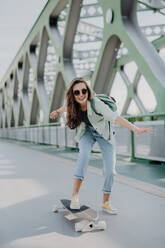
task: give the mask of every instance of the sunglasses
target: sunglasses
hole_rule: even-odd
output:
[[[77,90],[73,91],[73,94],[77,96],[80,95],[80,90]],[[86,94],[88,90],[85,88],[81,90],[82,94],[85,95]]]

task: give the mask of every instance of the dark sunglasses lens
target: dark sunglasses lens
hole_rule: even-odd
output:
[[[79,90],[75,90],[74,92],[74,96],[75,94],[76,96],[80,94],[80,91]]]
[[[81,93],[80,92],[79,90],[76,90],[72,93],[75,93],[73,94],[77,96]],[[83,89],[81,90],[82,94],[86,95],[85,94],[87,93],[87,89]]]
[[[86,94],[87,93],[87,89],[82,89],[82,94]]]

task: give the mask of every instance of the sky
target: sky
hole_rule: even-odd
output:
[[[20,48],[27,36],[33,25],[47,2],[47,0],[1,0],[0,9],[0,37],[1,35],[0,42],[0,80],[2,79],[5,73],[9,67],[16,54]]]

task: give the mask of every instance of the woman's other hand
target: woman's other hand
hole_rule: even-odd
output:
[[[140,128],[136,127],[133,131],[137,138],[140,134],[147,133],[152,134],[152,128]]]
[[[59,116],[59,112],[56,110],[52,112],[51,112],[49,117],[51,118],[49,119],[55,119]]]

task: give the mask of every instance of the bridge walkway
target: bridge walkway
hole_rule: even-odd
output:
[[[76,246],[80,248],[88,247],[101,248],[133,248],[148,248],[164,248],[165,240],[164,230],[165,220],[165,168],[157,164],[146,164],[132,163],[127,159],[123,160],[118,157],[117,164],[117,172],[116,181],[113,189],[112,202],[121,212],[116,216],[111,216],[101,211],[101,206],[102,194],[101,190],[103,182],[101,170],[101,159],[100,154],[95,153],[91,154],[90,166],[89,166],[86,179],[81,188],[80,197],[81,202],[95,208],[100,214],[100,218],[107,222],[107,230],[90,233],[75,233],[73,225],[63,218],[63,213],[55,214],[51,211],[53,204],[61,198],[70,198],[71,196],[73,183],[72,178],[77,152],[53,147],[22,142],[9,141],[0,139],[0,146],[0,248],[62,248]]]

